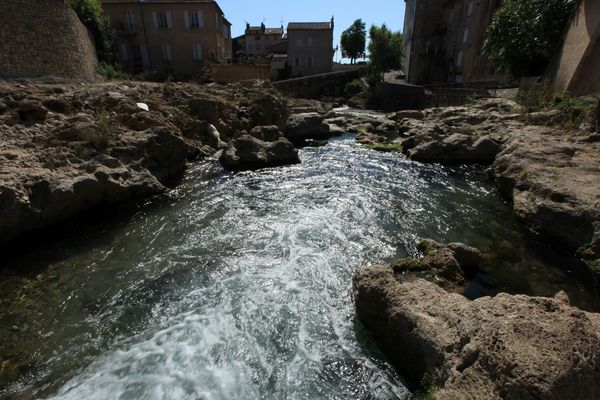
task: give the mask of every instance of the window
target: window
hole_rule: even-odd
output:
[[[307,44],[309,47],[313,45],[313,38],[311,37],[310,36],[307,40]]]
[[[313,58],[310,56],[308,56],[306,60],[306,64],[308,67],[312,67],[313,65]]]
[[[468,17],[472,16],[473,13],[474,1],[470,1],[468,7],[467,15]]]
[[[129,59],[128,48],[127,44],[123,43],[121,45],[121,53],[122,61],[125,63],[127,63]]]
[[[173,47],[169,44],[164,44],[163,47],[163,60],[166,61],[173,61],[172,48]]]
[[[203,16],[202,11],[199,10],[197,11],[186,12],[187,17],[186,26],[188,28],[199,28],[203,27]]]
[[[168,22],[167,20],[166,13],[158,13],[158,24],[159,28],[168,28]]]
[[[296,40],[296,44],[298,47],[302,47],[304,46],[304,42],[303,39],[300,38]]]
[[[300,66],[300,59],[299,57],[295,57],[295,66],[298,67]]]
[[[172,27],[172,14],[169,10],[165,12],[154,12],[152,13],[154,28],[157,29],[171,29]]]
[[[463,43],[466,43],[468,40],[469,34],[469,30],[467,27],[464,31],[463,38]]]
[[[192,45],[193,55],[193,60],[199,61],[203,59],[202,46],[201,44],[194,44]]]
[[[126,15],[126,28],[128,32],[135,32],[135,14],[132,12],[127,12]]]
[[[456,64],[457,67],[461,67],[463,62],[463,56],[464,56],[462,51],[460,52],[459,52],[457,57]]]

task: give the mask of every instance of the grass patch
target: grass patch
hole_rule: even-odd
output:
[[[420,392],[412,396],[410,400],[437,400],[436,393],[437,389],[433,383],[433,377],[429,374],[425,374],[421,381],[421,385],[424,389]]]
[[[113,132],[114,128],[113,124],[110,119],[108,112],[103,110],[96,113],[96,126],[92,128],[83,129],[78,132],[78,140],[89,143],[92,147],[99,150],[107,147],[109,143],[109,139]]]
[[[569,128],[576,128],[583,123],[588,123],[597,129],[600,124],[600,93],[596,93],[588,96],[573,96],[567,93],[559,94],[553,93],[552,88],[544,84],[538,84],[527,90],[519,91],[515,99],[519,105],[521,105],[526,113],[554,110],[560,111],[559,125]]]

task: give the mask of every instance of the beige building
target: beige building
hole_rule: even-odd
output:
[[[332,18],[330,22],[302,23],[289,23],[287,28],[288,46],[288,56],[287,61],[291,69],[291,76],[303,76],[331,72],[332,70],[334,52],[333,45],[334,19]]]
[[[124,70],[135,73],[146,71],[157,71],[169,73],[179,77],[188,77],[199,73],[203,67],[215,63],[224,63],[230,61],[232,54],[231,25],[227,20],[218,4],[210,0],[101,0],[104,12],[110,18],[111,24],[118,34],[116,46],[117,57]]]
[[[494,64],[482,55],[481,51],[486,35],[486,31],[496,10],[501,5],[501,0],[449,0],[444,2],[437,0],[406,0],[406,9],[404,30],[405,48],[405,70],[408,83],[419,84],[489,80],[507,81],[508,75],[497,72]]]
[[[566,91],[578,95],[600,91],[600,0],[580,0],[578,11],[570,26],[565,39],[554,74],[554,86],[557,91]]]

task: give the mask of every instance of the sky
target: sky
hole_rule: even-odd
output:
[[[233,37],[244,34],[246,22],[258,27],[263,21],[267,27],[279,27],[283,23],[286,28],[288,22],[322,22],[329,21],[331,17],[335,16],[334,48],[339,45],[341,33],[346,29],[357,19],[361,18],[367,24],[367,30],[373,24],[379,25],[385,23],[391,29],[395,31],[401,31],[403,27],[405,4],[405,0],[370,0],[364,1],[348,0],[216,0],[224,12],[227,19],[233,24],[232,29]],[[341,61],[341,52],[337,52],[335,61]]]

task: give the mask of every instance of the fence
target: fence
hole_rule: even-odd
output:
[[[489,81],[480,81],[453,83],[429,85],[425,85],[430,102],[430,107],[453,106],[462,105],[475,98],[486,97],[495,97],[500,83],[494,79]]]

